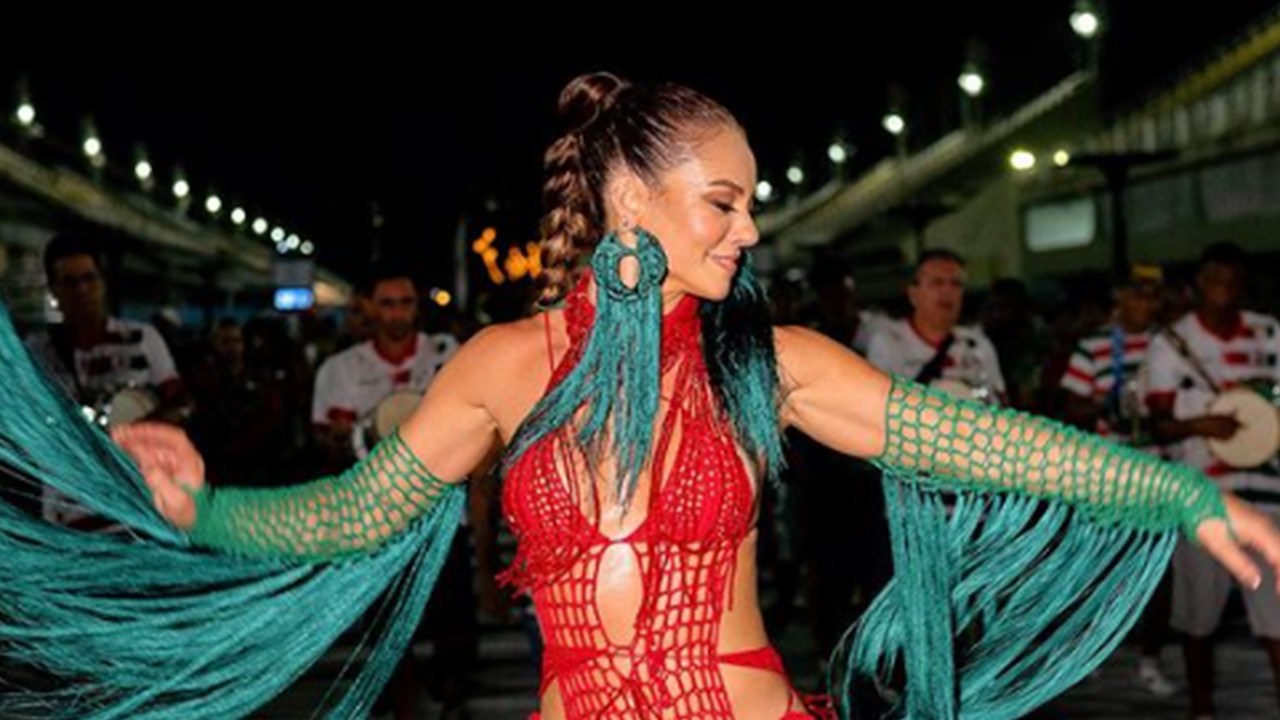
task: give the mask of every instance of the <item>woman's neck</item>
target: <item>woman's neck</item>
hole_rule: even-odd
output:
[[[681,290],[668,288],[665,284],[661,290],[662,296],[662,310],[664,314],[668,314],[687,297],[687,293]]]

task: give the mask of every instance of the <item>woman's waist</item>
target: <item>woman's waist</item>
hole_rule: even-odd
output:
[[[535,596],[534,611],[543,634],[544,648],[547,653],[578,657],[654,658],[663,657],[712,659],[754,652],[769,645],[761,613],[755,604],[742,603],[730,610],[700,609],[695,606],[687,606],[684,612],[661,618],[647,617],[624,623],[607,623],[599,616],[559,612],[557,608],[540,605]],[[578,623],[564,622],[566,616],[578,618]],[[681,621],[678,615],[701,619]]]
[[[641,676],[648,677],[640,668],[645,667],[665,674],[699,672],[725,665],[765,670],[785,676],[783,662],[777,650],[765,639],[758,644],[748,647],[717,646],[715,642],[688,642],[669,646],[658,643],[648,644],[642,643],[626,647],[619,646],[579,647],[549,643],[544,646],[542,659],[544,680],[559,677],[577,670],[589,672],[602,667],[610,667],[628,677],[639,672]]]

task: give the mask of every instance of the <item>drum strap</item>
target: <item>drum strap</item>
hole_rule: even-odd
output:
[[[1192,368],[1206,383],[1215,395],[1221,392],[1219,384],[1214,381],[1212,377],[1191,351],[1185,339],[1172,328],[1168,326],[1161,328],[1161,332],[1168,338],[1178,353],[1190,364]]]
[[[921,369],[914,378],[916,382],[927,385],[940,378],[948,352],[955,339],[953,333],[948,333],[939,345],[935,354]]]

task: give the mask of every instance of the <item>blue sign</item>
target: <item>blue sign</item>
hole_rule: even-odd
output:
[[[312,308],[315,300],[313,289],[305,287],[291,287],[289,288],[279,288],[275,291],[274,302],[275,309],[282,312],[307,310]]]

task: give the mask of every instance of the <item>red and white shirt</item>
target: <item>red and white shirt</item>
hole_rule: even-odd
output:
[[[1133,420],[1134,414],[1142,415],[1141,395],[1145,384],[1142,374],[1151,339],[1151,332],[1126,333],[1116,326],[1109,326],[1102,331],[1082,339],[1069,359],[1068,367],[1060,382],[1061,387],[1074,395],[1108,405],[1108,411],[1100,416],[1094,430],[1099,435],[1125,441],[1130,440],[1131,428],[1127,423]],[[1120,390],[1115,390],[1117,379],[1121,381]],[[1117,345],[1122,350],[1116,354]],[[1114,426],[1118,419],[1120,427]]]
[[[868,343],[866,357],[869,362],[883,370],[913,380],[937,353],[940,346],[929,342],[917,331],[911,319],[885,320],[878,325]],[[958,380],[976,388],[985,388],[1000,394],[1005,393],[1005,385],[994,345],[978,327],[958,326],[952,330],[953,340],[943,360],[940,379]]]
[[[1188,313],[1170,327],[1186,344],[1188,352],[1194,357],[1220,391],[1228,390],[1248,380],[1280,380],[1277,362],[1280,357],[1280,322],[1270,316],[1246,311],[1241,313],[1235,329],[1223,337],[1207,328],[1196,313]],[[1217,395],[1210,384],[1178,350],[1175,344],[1161,332],[1153,337],[1148,352],[1146,376],[1148,405],[1156,398],[1172,399],[1174,419],[1185,420],[1209,414],[1209,406]],[[1228,466],[1213,455],[1204,437],[1191,437],[1169,447],[1171,457],[1203,471],[1226,489],[1245,492],[1252,500],[1280,505],[1280,478],[1276,477],[1274,459],[1268,467],[1243,471]]]
[[[405,390],[423,393],[441,366],[455,354],[458,348],[458,341],[450,334],[429,335],[420,332],[415,335],[413,350],[404,358],[390,359],[380,354],[371,340],[356,345],[326,359],[317,371],[312,408],[312,422],[318,424],[331,424],[343,418],[353,422],[367,418],[381,401],[396,391]]]
[[[126,387],[135,386],[155,388],[178,377],[174,361],[162,337],[152,325],[112,317],[107,320],[105,340],[89,350],[77,348],[72,351],[73,368],[67,367],[57,350],[50,330],[40,330],[28,336],[24,341],[31,353],[42,362],[69,394],[78,402],[91,405]]]
[[[53,337],[61,328],[39,330],[24,338],[27,348],[72,399],[81,405],[95,407],[115,393],[130,386],[154,390],[179,377],[170,351],[158,331],[150,324],[112,317],[107,319],[105,336],[102,342],[89,349],[71,348],[70,357],[63,357]],[[127,531],[124,526],[110,523],[52,488],[45,485],[42,489],[42,515],[48,521],[79,529],[98,532],[121,533]]]

